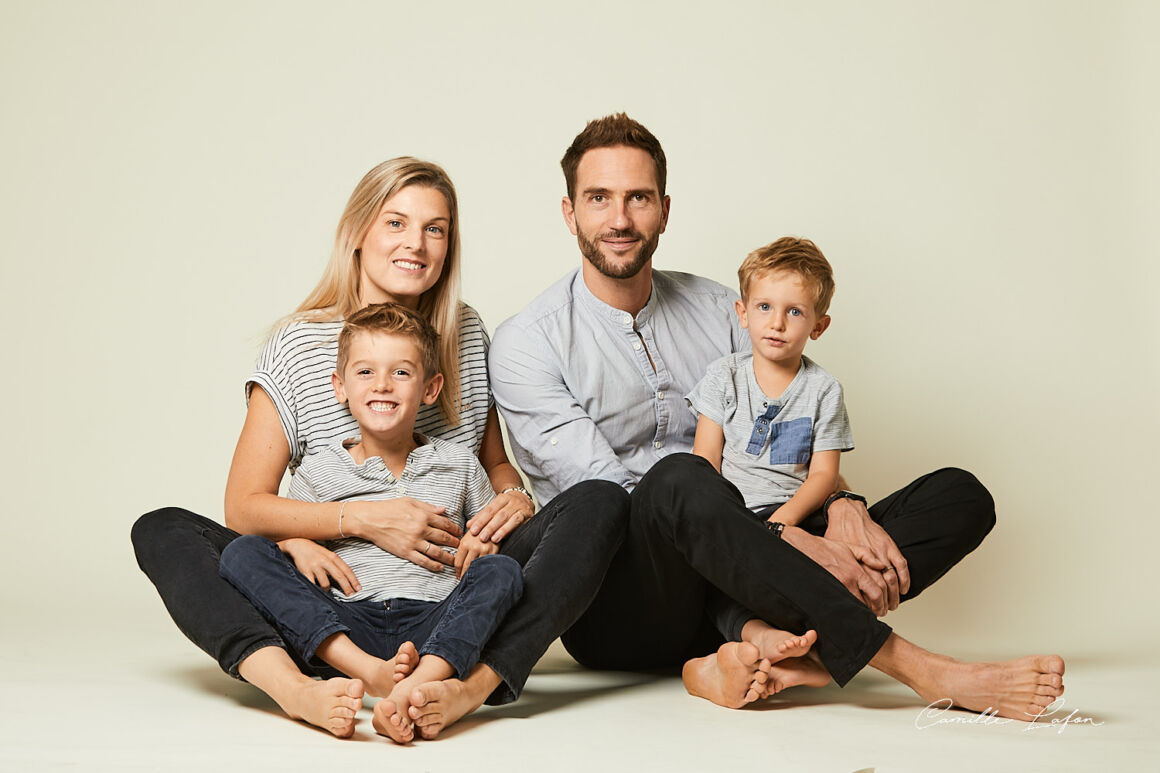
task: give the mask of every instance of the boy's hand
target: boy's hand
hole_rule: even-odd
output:
[[[531,499],[517,491],[508,491],[498,495],[466,523],[469,534],[477,536],[481,541],[498,544],[517,527],[533,516],[534,505]]]
[[[499,552],[499,546],[494,542],[485,542],[469,532],[461,538],[458,551],[455,555],[455,567],[456,577],[461,579],[474,559],[480,556],[494,554]]]
[[[280,549],[292,558],[299,571],[309,580],[323,589],[329,589],[331,578],[335,581],[345,595],[349,596],[361,589],[361,585],[348,565],[336,554],[311,540],[298,538],[291,538],[277,543]]]
[[[897,609],[901,596],[910,590],[910,579],[907,562],[893,540],[882,527],[872,520],[864,503],[844,497],[832,503],[828,512],[828,525],[824,538],[843,543],[849,547],[857,559],[869,569],[879,574],[887,588],[889,610]]]

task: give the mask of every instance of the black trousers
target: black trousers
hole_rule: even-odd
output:
[[[827,571],[769,531],[746,509],[740,492],[701,457],[677,453],[658,462],[633,492],[628,534],[590,608],[562,638],[569,652],[581,663],[597,668],[638,669],[674,665],[713,650],[722,640],[707,612],[719,590],[774,626],[800,634],[812,628],[818,632],[817,653],[837,683],[842,686],[868,663],[892,631]],[[927,475],[870,507],[871,516],[888,532],[908,561],[912,588],[903,598],[913,598],[977,546],[995,524],[993,499],[970,473],[948,468]]]
[[[506,538],[500,552],[516,559],[523,566],[524,596],[508,614],[481,653],[480,661],[495,670],[504,681],[487,702],[504,704],[517,698],[533,666],[557,637],[578,619],[596,594],[611,560],[623,541],[629,517],[629,498],[621,487],[605,481],[590,481],[578,484],[559,495]],[[239,534],[214,521],[179,508],[166,508],[143,515],[133,526],[132,539],[139,566],[156,587],[168,611],[182,632],[195,644],[218,661],[223,670],[237,677],[239,663],[259,648],[268,646],[287,647],[275,629],[233,586],[219,576],[220,553]],[[314,672],[297,660],[306,673]]]

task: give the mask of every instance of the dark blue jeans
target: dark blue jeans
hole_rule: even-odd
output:
[[[249,534],[232,541],[222,553],[219,573],[244,595],[277,628],[289,648],[320,675],[329,674],[329,669],[315,659],[316,648],[329,637],[344,632],[362,651],[385,660],[393,657],[403,642],[414,642],[421,656],[431,654],[445,659],[462,679],[478,661],[481,650],[523,592],[521,567],[515,559],[498,554],[477,557],[451,594],[440,602],[405,599],[345,602],[308,580],[272,540]]]

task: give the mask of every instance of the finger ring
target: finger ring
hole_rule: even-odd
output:
[[[431,545],[430,541],[425,541],[425,546],[422,552],[425,556],[427,554]]]

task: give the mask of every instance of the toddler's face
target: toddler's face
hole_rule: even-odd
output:
[[[798,274],[787,271],[776,271],[754,277],[750,282],[747,300],[736,302],[736,309],[743,327],[747,328],[752,342],[754,355],[780,365],[796,368],[807,342],[820,336],[829,324],[830,316],[818,315],[815,308],[816,294],[812,286],[804,282]]]

